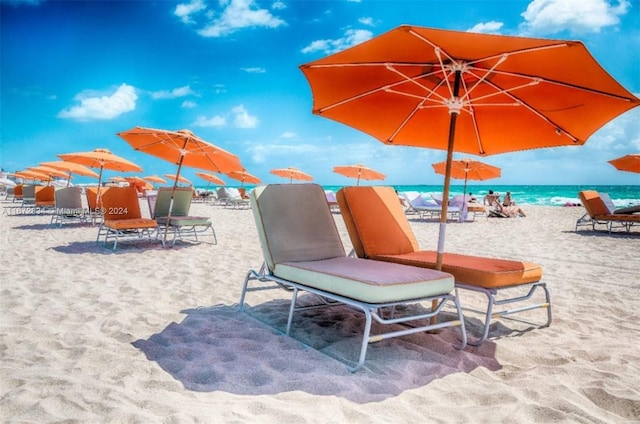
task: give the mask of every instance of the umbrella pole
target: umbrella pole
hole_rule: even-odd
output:
[[[163,242],[166,243],[166,238],[168,233],[168,229],[170,222],[175,193],[183,162],[184,157],[184,153],[181,153],[180,160],[179,158],[178,168],[172,189],[169,207],[165,229],[163,237]],[[188,140],[189,139],[185,139],[185,143],[183,147],[183,152],[186,147]]]
[[[438,242],[436,262],[436,270],[442,271],[442,266],[448,207],[448,200],[450,188],[450,182],[455,134],[455,128],[459,110],[450,109],[450,121],[446,163],[441,216],[440,222]],[[459,91],[461,76],[461,71],[457,70],[455,74],[453,93],[453,97],[457,100]],[[438,301],[432,300],[432,310],[438,307]],[[438,318],[434,316],[430,320],[431,324],[435,324]]]
[[[103,172],[103,166],[101,163],[100,169],[98,183],[98,187],[96,195],[96,207],[97,211],[101,211],[102,207],[101,202],[101,180]]]

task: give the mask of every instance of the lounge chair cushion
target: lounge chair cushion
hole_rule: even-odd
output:
[[[278,263],[320,260],[346,256],[343,246],[332,215],[324,195],[318,196],[317,192],[308,188],[306,184],[292,185],[286,190],[278,189],[279,185],[274,185],[258,187],[252,191],[251,198],[255,221],[268,268],[272,271]],[[298,213],[298,209],[314,213]]]
[[[171,225],[178,226],[195,226],[210,225],[211,223],[210,218],[206,217],[198,216],[172,216],[170,221]],[[157,223],[162,225],[166,224],[167,217],[160,217],[156,219]]]
[[[417,241],[408,221],[396,199],[395,191],[390,187],[345,187],[338,192],[338,199],[343,218],[358,257],[398,263],[429,268],[436,268],[436,251],[420,250]],[[542,268],[537,264],[526,262],[448,253],[443,253],[442,271],[453,274],[456,282],[486,288],[506,287],[539,281],[542,276]]]
[[[155,220],[144,218],[132,218],[132,219],[104,220],[104,226],[116,230],[125,230],[132,229],[130,230],[149,228],[156,228],[157,224]]]
[[[456,282],[484,288],[501,288],[540,281],[542,277],[542,267],[536,263],[473,256],[451,253],[443,253],[442,271],[455,275]],[[396,255],[380,255],[372,256],[371,259],[415,266],[420,266],[435,269],[437,252],[424,250],[406,254]]]
[[[290,262],[276,264],[273,275],[284,279],[367,303],[380,303],[400,301],[447,294],[454,289],[454,279],[450,274],[428,269],[356,258],[346,257],[340,257],[316,261]]]

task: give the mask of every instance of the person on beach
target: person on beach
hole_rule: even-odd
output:
[[[488,194],[483,198],[483,204],[486,205],[490,206],[494,205],[495,202],[500,202],[500,200],[499,195],[492,190],[489,190]]]
[[[502,205],[506,207],[514,206],[516,205],[515,201],[513,201],[510,191],[507,191],[503,200]]]
[[[495,210],[502,214],[506,217],[516,217],[520,216],[525,217],[527,216],[520,206],[516,206],[515,204],[509,205],[511,206],[506,206],[502,204],[498,201],[494,203]]]
[[[475,196],[470,191],[469,195],[468,202],[475,203],[477,202],[477,200]]]

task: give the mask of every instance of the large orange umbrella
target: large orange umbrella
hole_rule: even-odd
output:
[[[307,181],[313,181],[313,177],[310,175],[294,167],[286,167],[288,168],[271,169],[270,173],[284,178],[289,179],[290,183],[294,180]]]
[[[62,154],[56,155],[64,161],[72,162],[81,164],[90,168],[99,168],[97,200],[96,201],[99,209],[101,206],[101,187],[103,170],[106,169],[124,172],[142,172],[142,168],[134,163],[124,158],[112,153],[107,149],[99,148],[89,152],[82,152]]]
[[[41,166],[28,167],[27,170],[34,171],[41,173],[42,173],[51,177],[58,177],[67,179],[71,177],[66,173],[58,169],[40,165]]]
[[[244,183],[257,184],[261,183],[261,180],[257,177],[253,175],[246,172],[246,169],[241,171],[235,171],[227,173],[228,176],[236,180],[241,181],[241,186],[244,186]]]
[[[354,165],[336,166],[333,168],[333,172],[340,174],[344,176],[357,179],[357,185],[359,185],[360,179],[367,180],[384,180],[386,177],[386,175],[380,172],[361,164],[356,164]]]
[[[454,151],[485,155],[537,148],[584,144],[590,135],[612,119],[640,104],[640,100],[614,80],[594,59],[581,42],[493,35],[435,29],[404,25],[349,49],[300,66],[312,89],[314,113],[358,129],[387,144],[415,146],[447,150],[447,164],[444,180],[443,199],[449,196],[452,157]],[[437,268],[441,269],[446,227],[447,205],[444,201],[437,250]]]
[[[498,178],[501,176],[501,168],[482,162],[467,158],[467,159],[452,160],[451,165],[451,172],[450,177],[457,179],[464,179],[463,197],[466,193],[467,180],[477,180],[481,181],[489,179]],[[439,174],[445,175],[447,161],[432,164],[434,171]]]
[[[200,172],[196,172],[195,174],[199,177],[211,183],[217,184],[220,185],[226,185],[226,184],[223,180],[216,176],[208,173]]]
[[[638,173],[640,173],[640,154],[629,154],[609,161],[607,161],[617,169],[623,171]]]

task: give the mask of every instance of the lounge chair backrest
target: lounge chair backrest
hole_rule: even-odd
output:
[[[173,204],[171,212],[171,216],[177,217],[180,216],[188,216],[193,196],[193,191],[191,187],[176,187],[174,194]],[[162,217],[167,217],[169,213],[169,209],[171,202],[172,187],[163,187],[158,190],[154,212],[151,218]]]
[[[16,185],[14,188],[14,198],[22,198],[23,194],[23,185]]]
[[[339,206],[353,245],[358,257],[365,257],[411,253],[419,250],[419,245],[405,215],[394,189],[390,187],[358,187],[345,187],[338,191],[337,195]]]
[[[239,189],[235,188],[226,188],[225,190],[227,194],[228,198],[233,200],[242,199],[241,193],[240,193]]]
[[[23,200],[24,202],[33,203],[35,202],[36,185],[26,185],[24,186],[23,187],[23,194],[22,192]]]
[[[609,215],[609,211],[607,207],[600,197],[597,191],[591,190],[587,190],[579,192],[579,196],[584,207],[592,219],[598,216]]]
[[[112,220],[133,219],[137,219],[141,218],[139,202],[135,187],[112,187],[101,195],[102,200],[103,216],[105,221]]]
[[[97,201],[98,187],[86,187],[85,189],[87,200],[88,206],[90,210],[95,210],[97,207]],[[102,198],[110,188],[110,187],[100,187],[100,194]]]
[[[82,204],[81,188],[77,187],[66,187],[55,191],[55,207],[58,209],[72,209],[77,210],[82,209],[83,205]]]
[[[603,202],[607,208],[609,213],[611,214],[615,213],[616,207],[609,195],[607,193],[599,192],[599,195]]]
[[[49,203],[53,204],[55,201],[55,186],[36,186],[35,189],[35,198],[36,204],[41,203]]]
[[[250,194],[252,208],[266,263],[272,272],[276,264],[286,262],[312,261],[346,256],[345,251],[322,187],[315,184],[280,184],[257,187]]]
[[[224,200],[229,198],[229,196],[227,190],[223,187],[216,189],[216,192],[218,200]]]

